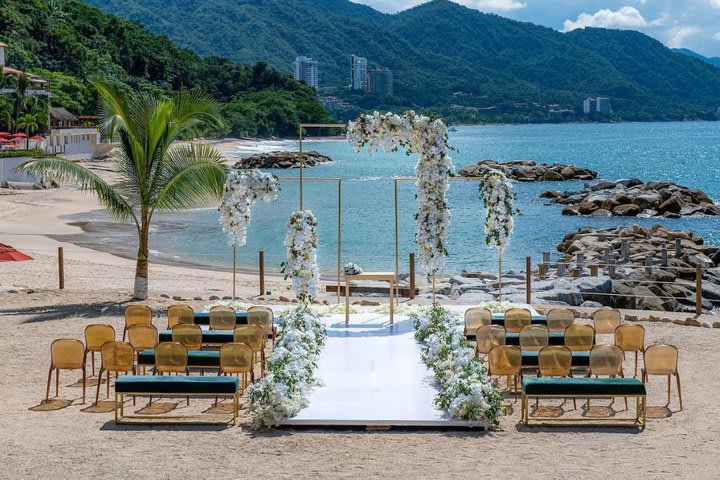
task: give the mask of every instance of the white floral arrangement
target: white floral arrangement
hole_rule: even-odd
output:
[[[245,303],[238,300],[217,300],[203,308],[202,312],[209,312],[210,309],[215,306],[225,306],[233,308],[237,312],[242,312],[247,311],[252,304]]]
[[[255,169],[245,170],[232,169],[228,174],[224,187],[222,199],[219,207],[221,224],[224,232],[228,237],[230,246],[245,246],[247,237],[247,228],[251,218],[251,206],[257,201],[272,202],[277,199],[279,188],[279,179],[275,176]]]
[[[438,305],[414,313],[415,338],[420,343],[422,359],[428,368],[433,372],[440,391],[435,400],[436,407],[446,410],[451,418],[466,420],[485,420],[498,427],[502,404],[502,396],[496,383],[491,382],[487,369],[482,361],[476,357],[474,349],[467,341],[463,332],[463,322],[462,317]]]
[[[485,302],[478,305],[480,307],[485,308],[489,310],[494,313],[503,313],[507,310],[511,308],[518,306],[508,301],[491,301],[489,302]]]
[[[356,275],[361,274],[363,273],[363,269],[358,265],[354,263],[351,262],[346,264],[343,268],[343,272],[347,275]]]
[[[514,228],[514,216],[520,212],[514,208],[515,193],[512,184],[501,171],[492,171],[484,176],[480,181],[479,190],[486,209],[485,231],[486,237],[486,244],[492,248],[497,248],[501,256],[509,244]]]
[[[278,327],[278,333],[273,351],[266,363],[266,375],[248,387],[248,396],[250,404],[250,410],[253,414],[253,427],[257,429],[275,426],[297,414],[300,410],[308,405],[308,395],[317,382],[315,376],[318,359],[326,338],[326,329],[319,317],[310,312],[306,307],[302,306],[285,312],[281,315]]]
[[[310,210],[292,212],[286,225],[288,229],[284,244],[287,250],[287,260],[281,264],[281,270],[285,275],[285,279],[292,279],[294,292],[299,301],[306,304],[311,302],[317,295],[317,285],[320,275],[317,260],[317,220]]]
[[[348,122],[347,139],[354,147],[356,152],[369,143],[368,153],[373,154],[379,147],[386,151],[397,151],[399,147],[403,147],[408,155],[416,154],[420,157],[415,168],[418,206],[416,217],[418,228],[416,236],[419,257],[428,277],[443,269],[447,252],[447,238],[450,221],[450,213],[446,195],[449,185],[449,177],[454,174],[454,167],[449,152],[447,127],[442,120],[416,114],[414,111],[407,111],[401,116],[393,113],[381,114],[377,112],[362,115],[355,121]]]

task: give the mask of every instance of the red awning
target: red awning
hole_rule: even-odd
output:
[[[9,132],[0,132],[0,137],[7,136],[11,135],[10,134]]]
[[[0,262],[5,261],[24,261],[33,260],[31,257],[20,252],[11,246],[0,243]]]
[[[12,140],[5,138],[0,138],[0,143],[6,144],[10,144],[14,143],[13,140]]]
[[[27,137],[27,134],[23,132],[18,132],[12,135],[10,136],[12,137]]]
[[[30,136],[29,140],[34,141],[45,141],[45,138],[41,136],[36,135],[31,137]]]

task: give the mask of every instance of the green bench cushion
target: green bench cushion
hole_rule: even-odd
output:
[[[192,350],[188,352],[188,366],[193,367],[219,367],[219,350],[202,350],[194,351]],[[138,365],[154,365],[155,361],[155,354],[153,349],[149,349],[143,351],[138,354]]]
[[[572,367],[585,367],[589,366],[589,361],[590,351],[572,351]],[[538,363],[539,351],[531,351],[527,350],[522,352],[522,366],[531,367],[537,367]]]
[[[575,395],[579,396],[588,395],[646,395],[645,385],[639,379],[631,378],[527,378],[522,380],[522,391],[527,395]]]
[[[564,341],[565,337],[564,332],[549,332],[549,345],[564,345]],[[506,333],[506,344],[518,346],[519,344],[519,333]]]
[[[233,342],[234,338],[233,334],[233,330],[203,330],[202,335],[203,343],[220,344]],[[159,333],[159,342],[168,342],[172,341],[172,330],[164,330]]]
[[[117,393],[160,394],[232,394],[238,391],[239,378],[230,376],[161,376],[137,375],[125,375],[117,379],[115,389]]]

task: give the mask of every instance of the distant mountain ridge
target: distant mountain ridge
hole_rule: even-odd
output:
[[[684,48],[679,48],[677,49],[672,49],[673,52],[679,53],[693,57],[720,68],[720,57],[707,57],[696,52],[692,50]]]
[[[236,62],[246,63],[261,60],[289,73],[295,55],[306,55],[320,61],[320,93],[341,96],[365,108],[384,107],[415,107],[453,113],[458,121],[529,121],[568,120],[581,117],[580,102],[585,96],[610,96],[615,113],[625,120],[662,120],[692,118],[717,119],[717,109],[720,105],[720,72],[713,66],[672,51],[654,39],[635,31],[584,28],[566,33],[481,12],[444,0],[434,0],[391,16],[346,0],[105,0],[85,0],[98,8],[141,22],[150,30],[163,34],[202,55],[218,54]],[[371,66],[387,66],[395,72],[395,97],[378,99],[345,91],[344,86],[349,83],[349,57],[352,53],[367,57]],[[552,116],[548,107],[562,113]]]

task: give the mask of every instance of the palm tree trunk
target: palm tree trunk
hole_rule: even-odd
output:
[[[149,254],[149,224],[144,218],[139,233],[139,244],[137,258],[134,292],[133,298],[139,300],[146,300],[148,296],[148,276]]]

